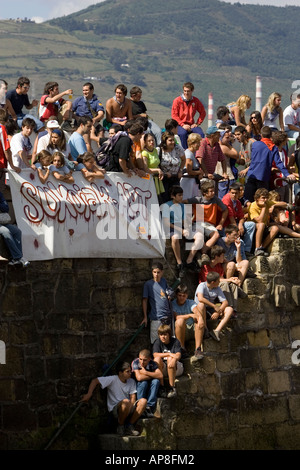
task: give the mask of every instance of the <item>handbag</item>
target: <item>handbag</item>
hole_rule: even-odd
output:
[[[3,212],[1,213],[0,214],[0,226],[1,224],[3,225],[7,224],[11,222],[11,218],[9,214],[10,213]]]

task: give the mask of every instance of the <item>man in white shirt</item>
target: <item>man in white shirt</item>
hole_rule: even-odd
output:
[[[295,97],[293,93],[291,96],[291,104],[285,109],[283,114],[284,126],[285,130],[290,138],[296,139],[299,135],[300,131],[300,94],[297,94]]]
[[[147,403],[147,399],[143,398],[136,400],[136,385],[135,380],[131,378],[131,367],[129,363],[125,362],[122,362],[117,365],[117,375],[115,375],[104,377],[98,377],[92,380],[87,393],[82,398],[81,402],[87,402],[91,397],[95,388],[100,384],[102,389],[107,388],[107,406],[108,410],[118,421],[117,433],[120,435],[128,435],[135,436],[140,435],[138,431],[134,429],[134,425],[145,411]]]

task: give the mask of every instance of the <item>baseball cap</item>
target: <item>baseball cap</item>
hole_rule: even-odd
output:
[[[216,126],[211,126],[209,127],[208,127],[206,131],[206,135],[211,135],[217,133],[215,132],[219,132],[223,131]]]
[[[60,128],[60,126],[58,122],[59,121],[53,120],[51,120],[47,122],[47,126],[45,127],[50,128]]]

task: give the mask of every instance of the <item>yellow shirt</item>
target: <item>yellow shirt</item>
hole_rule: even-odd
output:
[[[252,202],[249,208],[249,214],[250,220],[254,220],[255,218],[259,217],[261,212],[262,208],[258,206],[256,202]],[[267,203],[267,210],[266,210],[264,218],[262,222],[268,225],[270,217],[269,211],[270,207],[274,205],[277,202],[268,200]]]

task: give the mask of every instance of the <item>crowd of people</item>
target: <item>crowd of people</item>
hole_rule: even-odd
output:
[[[143,415],[154,416],[157,396],[176,397],[175,378],[183,373],[182,358],[188,355],[185,342],[192,338],[195,344],[192,362],[203,359],[204,339],[210,337],[219,342],[225,325],[238,314],[238,298],[247,296],[242,287],[246,278],[255,276],[248,264],[252,256],[268,256],[268,248],[276,236],[300,238],[299,171],[300,95],[290,97],[291,104],[282,110],[280,93],[272,93],[261,111],[253,110],[248,123],[246,114],[251,108],[251,97],[243,94],[234,102],[217,107],[215,122],[204,131],[201,127],[206,118],[205,106],[194,94],[194,85],[190,82],[183,83],[181,94],[175,99],[162,128],[149,117],[140,86],[133,86],[129,92],[124,84],[116,85],[113,96],[103,105],[95,93],[93,83],[83,83],[82,96],[73,100],[72,88],[60,92],[58,82],[46,82],[41,100],[29,100],[30,79],[20,76],[14,89],[7,91],[7,82],[0,79],[0,212],[9,212],[3,195],[7,189],[7,168],[19,173],[25,168],[36,170],[41,182],[45,183],[50,175],[66,184],[74,183],[74,172],[80,171],[88,182],[104,177],[106,172],[123,172],[127,177],[152,175],[161,211],[161,219],[166,239],[170,239],[180,281],[175,293],[168,287],[160,262],[152,266],[152,278],[145,283],[142,304],[144,325],[150,324],[150,341],[152,350],[143,350],[132,364],[123,363],[116,376],[94,379],[83,401],[87,401],[98,384],[108,389],[108,408],[118,420],[118,433],[136,435],[134,424]],[[0,221],[0,232],[11,254],[10,263],[28,265],[22,254],[20,233],[15,225]],[[184,277],[188,271],[197,274],[193,298],[189,299]],[[38,107],[38,118],[23,111]],[[164,388],[165,376],[169,383],[169,391]],[[209,319],[214,322],[214,328],[208,329]]]

